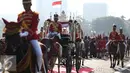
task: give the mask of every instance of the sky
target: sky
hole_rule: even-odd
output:
[[[82,11],[83,7],[82,5],[85,3],[106,3],[108,6],[108,15],[120,17],[122,15],[123,15],[127,18],[126,19],[130,18],[130,9],[127,7],[130,7],[130,0],[68,0],[68,4],[70,4],[68,6],[70,11],[77,13],[80,15],[84,14],[83,13],[83,9]]]
[[[86,3],[106,3],[108,6],[108,15],[119,17],[123,15],[127,18],[126,19],[130,18],[130,8],[129,10],[130,4],[130,0],[67,0],[67,5],[68,3],[67,8],[67,12],[69,16],[71,11],[71,13],[74,13],[74,15],[82,15],[83,13],[83,4]],[[22,4],[22,0],[0,0],[0,21],[3,16],[4,18],[9,20],[10,21],[17,21],[17,18],[18,14],[24,10]],[[32,10],[38,12],[39,12],[40,20],[40,22],[38,23],[42,24],[38,26],[40,27],[43,26],[44,20],[48,18],[50,16],[50,12],[52,12],[56,10],[52,8],[51,3],[55,0],[32,0]],[[64,10],[64,6],[62,6],[63,8]],[[2,31],[1,28],[0,31]],[[66,0],[63,0],[65,1],[66,1]]]
[[[120,17],[122,15],[123,15],[127,18],[129,18],[130,16],[130,9],[127,7],[130,7],[130,0],[67,0],[68,2],[68,7],[67,5],[68,9],[68,13],[69,12],[75,13],[75,15],[82,15],[83,13],[83,9],[82,11],[83,7],[83,4],[86,3],[95,2],[93,3],[103,2],[107,4],[108,6],[108,15],[110,15]],[[1,14],[0,19],[3,15],[7,15],[12,14],[16,17],[12,20],[16,20],[18,13],[21,13],[19,12],[23,11],[22,2],[21,4],[22,0],[1,0],[0,3],[0,16]],[[38,0],[32,0],[33,3],[32,10],[37,11],[37,7],[36,4],[37,6],[36,1]],[[44,3],[48,3],[46,1],[50,2],[53,0],[48,1],[50,0],[41,0],[39,1],[43,1],[43,6],[41,6],[45,8],[44,4],[45,6],[46,4]],[[49,12],[48,15],[46,16],[49,16]],[[46,9],[49,10],[49,9],[50,8]],[[44,18],[44,15],[43,16]]]

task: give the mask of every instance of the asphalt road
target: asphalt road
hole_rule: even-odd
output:
[[[110,68],[110,61],[107,57],[107,59],[103,59],[91,58],[92,59],[88,58],[90,59],[85,59],[84,64],[85,65],[81,67],[91,68],[94,69],[94,73],[130,73],[130,57],[126,57],[128,58],[125,58],[124,62],[125,61],[124,65],[125,63],[125,67],[123,68],[121,68],[121,65],[117,66],[113,69],[114,68]],[[57,66],[55,66],[55,70],[57,70]],[[75,73],[77,72],[72,72]]]

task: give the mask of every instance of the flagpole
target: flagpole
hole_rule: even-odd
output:
[[[62,12],[62,2],[63,4],[62,0],[61,1],[60,13]]]
[[[50,20],[52,20],[52,12],[50,12]]]

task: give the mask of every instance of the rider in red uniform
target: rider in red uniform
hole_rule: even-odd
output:
[[[29,40],[33,47],[33,50],[36,56],[37,61],[36,65],[37,63],[37,66],[35,66],[35,73],[40,73],[41,71],[40,72],[42,65],[42,54],[43,56],[42,51],[40,45],[38,42],[38,37],[37,30],[39,19],[39,14],[31,10],[31,6],[32,6],[31,0],[23,0],[23,6],[25,11],[24,11],[18,15],[18,22],[22,21],[22,24],[23,32],[20,33],[21,38],[22,37],[26,37],[27,35],[28,40]]]
[[[61,36],[60,35],[62,31],[62,27],[60,23],[58,21],[58,16],[59,18],[58,14],[54,14],[54,22],[53,20],[50,24],[49,30],[49,34],[48,37],[50,38],[56,35],[60,38],[58,39],[61,39]]]
[[[116,30],[116,25],[114,23],[113,27],[113,31],[111,32],[110,33],[109,37],[109,41],[107,42],[106,47],[108,50],[108,45],[112,43],[113,42],[117,42],[119,40],[119,36],[117,31]]]
[[[110,34],[109,36],[109,40],[118,41],[119,40],[118,36],[119,38],[118,32],[116,30],[116,25],[113,25],[113,30]]]
[[[120,41],[125,41],[125,35],[123,34],[123,30],[121,26],[119,35],[120,37]]]

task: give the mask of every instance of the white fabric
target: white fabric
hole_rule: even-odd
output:
[[[25,31],[26,32],[20,32],[19,36],[20,34],[20,37],[25,37],[29,35],[29,32]]]
[[[43,56],[41,48],[39,43],[38,40],[31,40],[30,42],[32,45],[33,46],[33,50],[37,57],[37,62],[39,70],[41,70],[42,64],[42,58],[43,60],[42,56]],[[36,68],[36,72],[39,72],[37,70],[37,66]]]
[[[59,38],[60,40],[61,38],[60,33],[56,32],[50,32],[46,35],[50,38],[53,36],[57,35]]]
[[[106,48],[108,51],[108,46],[111,40],[109,40],[106,44]]]

